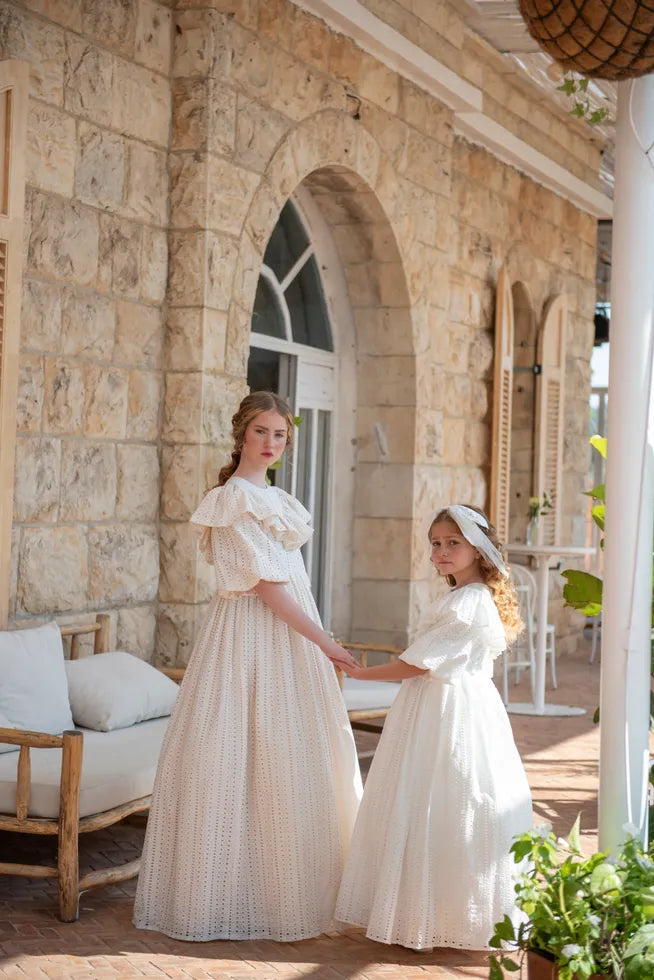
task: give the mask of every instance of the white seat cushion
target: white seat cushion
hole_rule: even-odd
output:
[[[343,683],[343,697],[348,711],[359,710],[386,709],[391,706],[401,687],[401,683],[357,680],[346,676]]]
[[[84,738],[80,800],[80,817],[102,812],[152,793],[159,753],[169,718],[165,717],[109,732],[83,730]],[[61,749],[31,749],[31,793],[29,815],[35,817],[57,818],[59,810],[59,792],[61,768]],[[0,755],[0,813],[15,815],[17,754]]]

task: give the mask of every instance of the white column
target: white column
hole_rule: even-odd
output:
[[[650,646],[654,504],[653,428],[646,409],[650,400],[654,291],[654,171],[644,152],[654,141],[654,76],[646,76],[633,82],[619,82],[616,144],[615,193],[612,258],[605,560],[602,642],[600,791],[599,802],[599,846],[615,851],[627,835],[623,827],[630,820],[646,840],[646,773],[648,753]]]

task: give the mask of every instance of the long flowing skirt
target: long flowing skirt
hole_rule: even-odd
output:
[[[339,883],[361,793],[361,783],[352,732],[332,665],[317,647],[283,624],[256,595],[215,599],[194,650],[165,739],[157,773],[136,898],[134,920],[137,927],[156,930],[183,940],[242,939],[264,938],[288,942],[315,936],[331,926]],[[310,615],[318,617],[308,586],[301,581],[290,584],[294,595]]]

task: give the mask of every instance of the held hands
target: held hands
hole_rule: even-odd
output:
[[[353,656],[350,651],[341,646],[333,639],[327,637],[326,642],[322,645],[322,649],[326,656],[338,667],[348,673],[359,668],[359,664]]]

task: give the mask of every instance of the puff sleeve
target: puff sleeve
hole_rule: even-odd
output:
[[[200,548],[208,562],[214,565],[219,595],[230,595],[248,593],[262,580],[284,583],[289,581],[289,567],[288,552],[297,549],[308,539],[313,530],[309,525],[310,515],[299,503],[275,488],[261,489],[244,487],[242,482],[228,483],[209,492],[191,518],[191,523],[197,526],[200,539]]]
[[[474,661],[480,661],[490,653],[493,658],[502,652],[506,645],[504,631],[492,598],[484,586],[476,587],[465,587],[444,597],[435,623],[414,641],[399,658],[405,662],[420,668],[429,670],[431,674],[444,680],[452,680]]]

